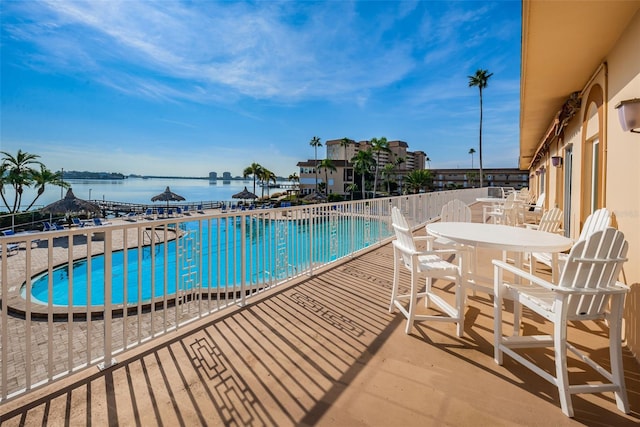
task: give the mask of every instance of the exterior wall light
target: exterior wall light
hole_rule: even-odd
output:
[[[561,156],[552,156],[551,158],[551,162],[554,167],[561,167],[562,165],[563,160]]]
[[[640,128],[640,98],[633,98],[635,99],[623,100],[614,107],[618,110],[619,121],[624,132],[629,131],[635,133],[640,133],[636,128]]]

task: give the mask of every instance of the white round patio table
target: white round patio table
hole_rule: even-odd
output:
[[[548,252],[552,254],[552,268],[553,282],[556,283],[557,265],[557,254],[571,248],[573,241],[566,237],[556,234],[524,228],[498,224],[447,222],[435,222],[427,225],[426,229],[428,234],[438,237],[446,238],[461,244],[479,248],[497,249],[503,251],[503,259],[506,259],[506,251],[515,252],[515,263],[520,269],[522,265],[522,254],[533,252]]]

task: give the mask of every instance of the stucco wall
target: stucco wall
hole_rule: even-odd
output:
[[[624,266],[627,284],[632,285],[632,292],[627,297],[625,313],[627,342],[638,359],[640,355],[640,282],[640,134],[622,131],[615,107],[621,100],[640,97],[640,56],[638,52],[638,40],[640,40],[640,12],[638,12],[606,60],[608,64],[608,74],[607,131],[608,139],[606,197],[607,206],[613,207],[617,227],[624,232],[629,244],[628,262]]]

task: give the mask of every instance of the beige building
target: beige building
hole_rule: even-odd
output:
[[[479,186],[479,169],[431,169],[433,180],[433,186],[435,190],[443,190],[455,188],[473,188]],[[529,173],[516,168],[483,168],[484,181],[484,185],[491,187],[512,187],[517,190],[529,186]]]
[[[613,225],[623,232],[629,243],[628,261],[624,267],[624,281],[632,288],[625,305],[625,339],[636,357],[640,359],[640,169],[640,134],[624,130],[619,121],[617,104],[640,97],[640,1],[523,1],[520,139],[520,168],[529,171],[532,191],[546,194],[546,206],[558,206],[565,212],[564,227],[571,237],[577,237],[587,216],[596,209],[606,206],[613,214]],[[635,123],[640,129],[640,116]]]
[[[334,139],[325,142],[327,158],[332,160],[337,170],[335,172],[329,171],[327,177],[329,184],[329,194],[348,195],[347,187],[354,182],[354,171],[350,160],[360,151],[372,148],[368,140],[358,142],[348,139],[347,143],[343,145],[343,139]],[[389,142],[390,153],[381,152],[379,156],[381,170],[386,164],[395,163],[398,158],[405,160],[397,166],[397,175],[405,175],[412,170],[424,169],[427,156],[423,151],[408,152],[408,144],[403,141],[395,140]],[[311,194],[314,190],[316,179],[315,160],[312,159],[298,163],[301,195]],[[318,183],[323,183],[325,179],[325,171],[321,168],[318,172]],[[318,164],[322,160],[318,159]]]

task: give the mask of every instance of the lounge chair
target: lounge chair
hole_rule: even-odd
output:
[[[104,222],[100,219],[102,218],[95,218],[93,219],[94,225],[98,226],[109,225],[112,223],[108,222]]]
[[[73,224],[80,228],[90,225],[90,222],[82,221],[78,218],[73,217],[72,220]]]
[[[137,213],[133,212],[129,212],[126,216],[125,214],[124,220],[131,222],[137,222],[138,217]]]
[[[202,204],[199,204],[197,207],[197,213],[202,214],[206,213],[204,212]]]
[[[149,208],[150,209],[146,209],[144,216],[145,219],[149,220],[153,220],[155,219],[154,217],[153,210]]]
[[[165,218],[165,212],[164,208],[158,208],[156,218]]]
[[[0,244],[0,255],[5,249],[6,247],[7,256],[9,256],[18,252],[19,250],[19,244],[13,243],[7,243],[4,247]]]
[[[186,215],[190,216],[191,214],[189,210],[189,206],[187,205],[185,205],[182,209],[184,215]]]

